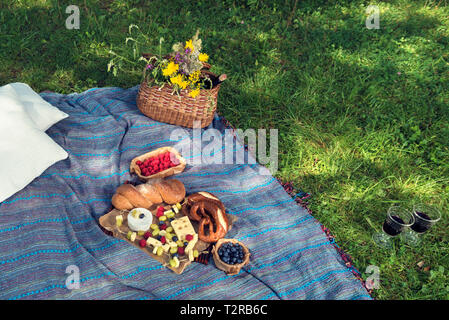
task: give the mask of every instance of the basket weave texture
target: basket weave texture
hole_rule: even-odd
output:
[[[180,94],[173,93],[173,87],[167,84],[161,88],[158,86],[149,86],[145,78],[140,86],[137,98],[137,105],[140,111],[147,116],[157,121],[187,127],[194,128],[194,121],[200,121],[199,125],[202,129],[207,126],[212,122],[217,106],[217,101],[218,93],[221,83],[211,89],[201,89],[199,95],[194,98],[190,97],[187,90],[181,90]],[[208,71],[203,70],[202,73],[216,76]]]

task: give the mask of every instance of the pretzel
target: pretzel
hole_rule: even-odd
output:
[[[225,212],[225,208],[222,202],[212,194],[204,192],[200,192],[187,197],[186,202],[182,209],[183,214],[187,215],[191,220],[199,222],[198,235],[200,240],[209,243],[217,241],[225,236],[229,228],[229,223]]]

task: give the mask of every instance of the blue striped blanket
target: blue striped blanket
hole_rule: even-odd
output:
[[[215,267],[213,261],[207,265],[192,263],[181,276],[174,273],[126,242],[107,235],[99,228],[98,219],[111,209],[110,199],[118,186],[126,181],[138,182],[129,172],[129,161],[136,156],[162,146],[176,146],[179,140],[173,138],[172,132],[179,127],[157,122],[142,115],[135,104],[138,87],[128,89],[114,88],[95,88],[79,94],[40,93],[43,98],[70,116],[50,128],[47,133],[68,152],[69,158],[52,166],[24,189],[0,204],[0,298],[7,299],[371,299],[362,285],[345,264],[314,218],[291,198],[273,176],[265,174],[261,165],[252,163],[228,164],[192,164],[176,177],[186,185],[187,192],[210,191],[222,200],[230,214],[236,215],[238,219],[226,237],[239,239],[248,246],[252,254],[250,263],[237,275],[229,276]],[[73,287],[66,279],[74,275],[73,268],[79,271],[79,288]],[[225,128],[217,116],[211,126],[223,133]],[[186,158],[202,157],[194,152]],[[235,142],[235,150],[243,147],[239,142]]]

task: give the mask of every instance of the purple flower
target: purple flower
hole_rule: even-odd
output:
[[[185,48],[185,53],[188,54],[192,51],[190,50],[192,49],[188,48],[186,50]]]
[[[147,71],[149,68],[151,70],[155,67],[151,64],[148,64],[146,67]]]
[[[180,54],[178,53],[177,52],[174,58],[174,59],[178,64],[182,62],[183,60]]]

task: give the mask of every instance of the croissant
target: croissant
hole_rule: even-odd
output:
[[[147,183],[134,186],[130,184],[124,184],[118,187],[112,198],[112,204],[116,209],[123,210],[130,210],[137,207],[144,208],[150,208],[152,205],[164,202],[168,204],[174,204],[182,201],[185,197],[186,193],[184,184],[180,181],[175,179],[166,180],[160,179],[157,179],[148,181]]]

